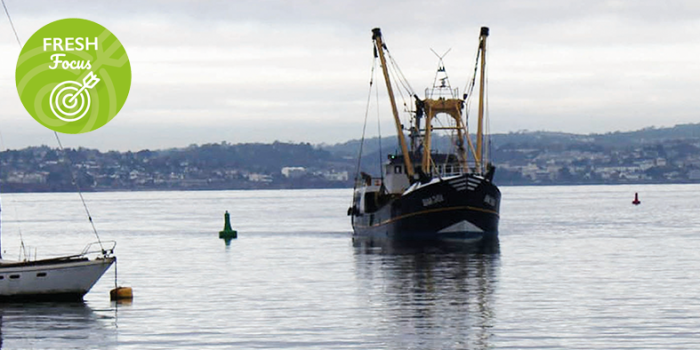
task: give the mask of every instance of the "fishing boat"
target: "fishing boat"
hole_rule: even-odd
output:
[[[372,29],[375,58],[379,59],[394,119],[400,151],[390,155],[382,167],[382,173],[375,176],[362,172],[359,164],[356,178],[352,205],[348,210],[354,232],[353,239],[387,239],[393,241],[473,242],[497,238],[501,193],[493,182],[495,167],[489,160],[490,142],[485,132],[486,104],[486,41],[490,31],[487,27],[481,27],[474,74],[463,95],[450,85],[443,59],[439,56],[439,63],[433,86],[425,90],[425,97],[421,99],[410,88],[399,68],[393,66],[394,78],[390,77],[388,63],[395,65],[379,28]],[[397,88],[404,88],[412,101],[403,105],[407,107],[408,122],[404,124],[400,118],[392,81],[396,81]],[[470,131],[467,126],[469,105],[478,76],[478,110],[476,130]],[[449,149],[438,149],[432,145],[434,133],[445,132],[451,141]]]

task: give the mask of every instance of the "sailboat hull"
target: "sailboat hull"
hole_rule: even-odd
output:
[[[115,261],[115,256],[90,260],[86,258],[65,258],[41,260],[26,262],[0,262],[0,301],[31,300],[49,300],[56,301],[81,300],[84,296]]]
[[[486,239],[496,239],[498,234],[499,211],[501,194],[497,187],[483,177],[465,174],[448,178],[435,179],[428,183],[409,188],[405,193],[390,200],[374,212],[364,213],[353,213],[352,221],[355,238],[418,241],[452,241],[468,243]]]

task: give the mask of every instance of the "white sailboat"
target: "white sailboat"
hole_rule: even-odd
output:
[[[79,301],[92,287],[115,261],[116,257],[112,255],[115,243],[111,242],[111,248],[92,251],[89,249],[96,244],[90,244],[80,254],[46,259],[18,261],[0,259],[0,301],[37,300],[66,301],[74,300]],[[97,253],[96,257],[90,259],[89,255]]]
[[[80,301],[83,297],[116,260],[114,255],[115,241],[101,241],[93,223],[93,227],[98,241],[87,245],[79,254],[54,257],[43,259],[30,259],[24,253],[24,259],[15,261],[5,259],[0,255],[0,301],[48,300],[55,301]],[[92,220],[86,205],[85,210],[92,225]],[[81,199],[85,205],[82,195],[79,190]]]

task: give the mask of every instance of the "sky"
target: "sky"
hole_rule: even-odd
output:
[[[225,141],[231,143],[287,141],[331,144],[361,137],[373,61],[371,28],[381,27],[387,47],[413,88],[423,97],[423,90],[432,85],[438,60],[431,50],[441,53],[451,50],[444,60],[452,85],[463,90],[473,71],[480,26],[490,26],[488,45],[488,99],[491,133],[543,130],[587,134],[700,122],[700,1],[510,0],[475,1],[471,0],[354,0],[148,1],[60,1],[4,0],[22,42],[47,23],[64,18],[85,18],[99,23],[114,33],[125,47],[132,67],[132,85],[126,105],[110,123],[95,131],[78,135],[61,134],[63,146],[118,150],[159,149]],[[16,93],[15,70],[20,49],[4,12],[0,16],[0,147],[12,149],[41,145],[57,146],[53,132],[40,125],[25,111]],[[376,121],[378,113],[383,137],[395,131],[382,84],[377,107],[372,107],[370,136],[377,134]]]

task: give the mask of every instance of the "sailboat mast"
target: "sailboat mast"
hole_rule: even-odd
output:
[[[405,137],[403,133],[402,126],[399,116],[391,83],[389,77],[386,61],[384,54],[384,45],[382,41],[382,37],[380,28],[375,28],[372,30],[373,34],[373,39],[375,42],[377,52],[379,56],[386,85],[391,104],[393,114],[396,126],[397,134],[402,151],[405,167],[406,165],[406,173],[412,180],[414,173],[413,166],[410,157]]]
[[[478,120],[477,132],[476,167],[479,171],[483,173],[482,164],[484,160],[483,145],[483,131],[484,109],[485,105],[484,101],[485,87],[485,76],[486,40],[489,34],[489,27],[481,27],[479,48],[480,52],[480,86],[479,97]]]

